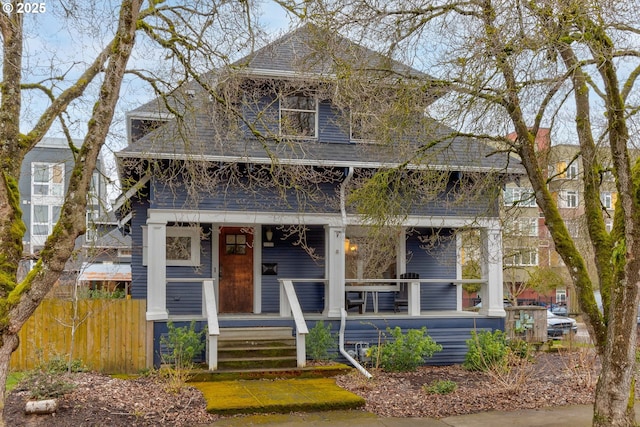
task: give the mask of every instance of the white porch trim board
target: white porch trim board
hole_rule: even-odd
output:
[[[228,225],[269,224],[297,224],[320,225],[343,227],[347,225],[355,225],[362,226],[361,216],[356,215],[346,215],[347,224],[343,224],[343,219],[340,213],[330,214],[325,214],[290,212],[253,212],[231,211],[187,210],[159,209],[147,209],[148,220],[158,222],[213,223]],[[500,226],[497,218],[464,217],[428,216],[410,216],[404,220],[404,227],[411,227],[458,228],[462,227],[483,228],[499,228]]]

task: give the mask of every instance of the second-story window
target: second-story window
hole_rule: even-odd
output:
[[[574,180],[578,178],[578,164],[574,162],[567,166],[566,173],[566,178],[569,179]]]
[[[614,203],[614,196],[612,192],[601,192],[600,198],[602,204],[605,209],[613,209]]]
[[[515,266],[534,266],[538,265],[538,253],[537,249],[507,249],[504,260],[504,265]]]
[[[579,203],[578,195],[578,191],[572,191],[566,190],[561,192],[560,197],[560,207],[565,208],[577,208]]]
[[[536,207],[537,205],[535,198],[534,193],[532,188],[516,187],[507,187],[504,191],[504,202],[505,206],[511,206],[516,205],[520,207]]]
[[[280,101],[280,134],[284,136],[302,138],[317,138],[317,100],[313,97],[299,93],[299,94],[281,96]]]
[[[533,217],[531,218],[519,218],[513,222],[513,231],[512,229],[514,235],[525,236],[538,236],[538,217]]]
[[[48,205],[32,204],[32,236],[48,236],[52,231],[60,216],[61,206],[53,205]]]
[[[32,163],[32,195],[41,196],[62,196],[64,192],[64,164],[50,163]]]
[[[373,114],[359,113],[351,113],[350,118],[350,138],[352,141],[365,142],[371,143],[377,140],[375,133],[376,126],[379,126],[377,117]]]

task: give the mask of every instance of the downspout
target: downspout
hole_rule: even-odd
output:
[[[344,180],[340,186],[340,207],[342,218],[342,223],[346,230],[347,223],[346,204],[346,197],[345,193],[346,191],[346,187],[349,183],[354,173],[354,168],[349,166],[347,174]]]
[[[350,363],[360,371],[364,375],[370,380],[373,376],[349,354],[344,348],[344,332],[346,321],[347,312],[343,307],[341,310],[341,322],[339,334],[339,351],[347,360]]]
[[[350,363],[360,371],[364,375],[368,378],[372,378],[372,375],[350,355],[348,353],[344,348],[344,331],[346,322],[347,313],[343,306],[341,310],[341,321],[339,333],[339,351],[347,360]],[[340,206],[342,217],[342,223],[346,231],[347,222],[346,205],[346,187],[350,181],[354,173],[354,167],[349,167],[345,178],[340,187]]]

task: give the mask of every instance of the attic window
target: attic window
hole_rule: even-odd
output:
[[[380,127],[379,119],[375,115],[366,113],[352,113],[350,115],[350,138],[352,141],[365,142],[371,143],[376,141],[376,137],[375,135],[376,129]]]
[[[280,101],[280,134],[284,136],[300,138],[317,138],[317,100],[313,97],[298,93],[299,94],[281,96]]]

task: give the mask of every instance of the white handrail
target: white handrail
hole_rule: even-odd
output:
[[[280,310],[281,316],[292,315],[296,328],[296,343],[297,365],[299,368],[306,366],[306,347],[305,338],[308,333],[308,328],[300,305],[292,281],[287,279],[280,279],[281,287],[281,305]],[[285,302],[288,307],[283,307]]]
[[[213,280],[203,280],[203,286],[205,302],[205,315],[207,319],[208,333],[208,362],[209,370],[216,370],[218,362],[218,339],[220,332],[217,311],[217,306],[214,287]]]

